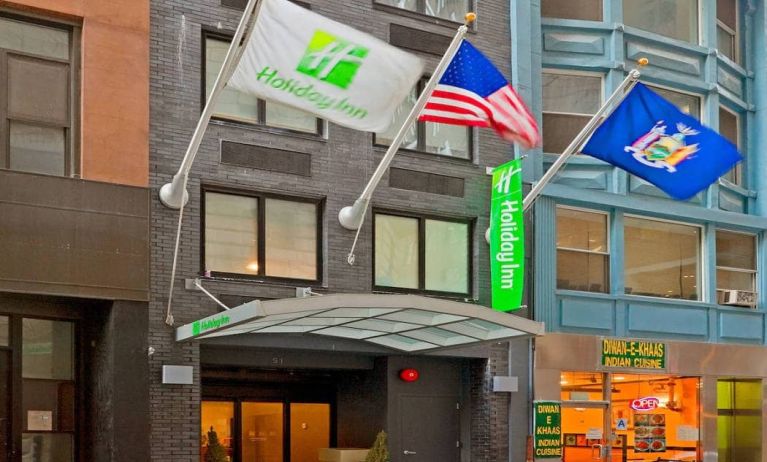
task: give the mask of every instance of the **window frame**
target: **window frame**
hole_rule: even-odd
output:
[[[760,270],[759,259],[759,249],[760,241],[759,234],[722,228],[715,228],[714,240],[716,243],[716,233],[721,231],[732,234],[737,234],[754,238],[754,256],[755,270],[748,270],[741,268],[722,266],[718,265],[718,248],[715,248],[715,265],[714,269],[715,275],[720,270],[741,273],[748,273],[752,274],[753,291],[756,295],[758,305],[760,292],[758,283]],[[720,291],[729,290],[735,290],[737,289],[719,288],[719,278],[716,278],[715,289],[717,297],[715,301],[718,305],[718,295]],[[728,305],[719,305],[722,306],[730,306]],[[745,307],[737,307],[740,308],[749,308]],[[755,305],[752,309],[756,309]]]
[[[600,90],[599,107],[603,106],[605,99],[605,94],[606,86],[604,73],[588,71],[557,68],[546,68],[544,67],[540,73],[544,74],[563,75],[576,77],[580,76],[589,77],[598,77],[600,80]],[[549,114],[569,116],[586,117],[592,118],[595,114],[589,114],[573,112],[557,111],[547,111],[543,109],[543,78],[541,78],[541,125],[540,127],[542,135],[544,130],[543,118],[545,114]],[[561,153],[542,151],[547,154],[559,156]],[[580,155],[580,152],[576,152],[575,155]]]
[[[325,198],[296,196],[268,192],[252,191],[213,185],[203,185],[201,189],[200,220],[201,227],[200,242],[200,275],[216,279],[229,279],[253,281],[296,283],[320,285],[323,279],[323,264],[324,260],[323,245],[324,214]],[[257,235],[258,239],[256,245],[257,250],[258,274],[233,273],[218,271],[210,271],[206,269],[206,197],[207,193],[214,193],[235,196],[253,198],[257,200]],[[265,219],[266,213],[265,203],[267,199],[273,199],[299,203],[307,203],[316,205],[316,279],[305,279],[271,276],[266,275],[266,223]]]
[[[325,120],[312,114],[316,121],[315,131],[311,132],[288,128],[269,125],[266,120],[266,107],[267,101],[262,98],[257,98],[257,108],[256,121],[254,122],[231,116],[214,111],[210,120],[232,124],[243,127],[257,127],[264,128],[277,133],[297,135],[301,135],[313,138],[325,138],[327,134],[327,126]],[[203,27],[201,35],[201,65],[200,72],[201,76],[200,81],[200,113],[203,112],[207,102],[207,91],[206,87],[207,81],[207,55],[208,51],[207,42],[208,39],[216,40],[231,43],[234,33],[212,29],[208,27]]]
[[[741,65],[741,46],[740,42],[741,38],[739,32],[742,25],[740,15],[741,10],[740,1],[735,0],[735,30],[732,30],[729,26],[719,19],[718,8],[716,14],[716,26],[717,28],[721,27],[722,29],[733,37],[734,51],[734,56],[732,59],[721,52],[717,37],[716,48],[720,55],[736,64]]]
[[[467,138],[468,156],[464,158],[451,155],[443,155],[436,152],[428,151],[426,145],[426,122],[417,119],[412,122],[416,127],[416,137],[417,145],[415,149],[399,147],[398,151],[424,154],[439,158],[450,159],[462,162],[473,163],[475,156],[475,127],[468,126],[464,127],[467,132]],[[428,81],[428,77],[425,76],[416,83],[416,98],[419,97]],[[390,144],[383,144],[378,142],[378,134],[373,131],[373,147],[388,148]],[[440,123],[434,122],[427,122],[429,123]],[[443,125],[451,125],[449,124],[440,124]]]
[[[384,292],[413,293],[464,299],[472,296],[474,289],[474,272],[473,249],[475,219],[467,217],[455,217],[405,212],[383,208],[373,208],[372,233],[372,269],[371,274],[373,291]],[[380,285],[376,285],[376,222],[379,215],[384,215],[418,220],[418,287],[414,289]],[[426,266],[425,262],[426,252],[426,242],[425,225],[428,220],[466,224],[467,228],[467,293],[430,290],[425,288],[426,276]]]
[[[433,16],[426,13],[426,0],[416,0],[416,9],[413,10],[383,3],[379,0],[372,0],[374,7],[381,8],[402,14],[401,11],[408,15],[412,15],[420,19],[426,19],[438,22],[444,22],[457,25],[463,24],[463,21],[456,21],[438,16]],[[468,12],[476,11],[476,0],[465,0],[467,3]],[[474,30],[473,27],[477,27],[475,23],[469,26],[470,30]]]
[[[725,105],[720,103],[719,105],[719,109],[726,111],[735,117],[736,123],[736,146],[739,152],[742,152],[741,145],[743,139],[742,130],[743,132],[741,113],[734,111]],[[721,177],[722,180],[739,187],[744,187],[743,163],[747,161],[746,157],[742,162],[738,162],[732,171],[734,171],[735,181],[732,181],[726,178],[727,173]],[[721,126],[719,126],[718,133],[721,133]],[[719,118],[719,122],[721,122],[721,118]]]
[[[668,219],[643,215],[624,213],[624,219],[622,224],[624,237],[623,246],[623,256],[622,254],[623,266],[622,273],[623,277],[624,295],[653,298],[651,299],[664,299],[677,300],[687,302],[695,302],[704,303],[708,301],[708,289],[707,278],[709,270],[707,266],[707,247],[705,244],[706,237],[705,228],[702,224],[672,220]],[[695,300],[680,298],[665,297],[657,295],[629,294],[625,292],[626,280],[626,242],[625,238],[626,222],[625,218],[632,218],[665,223],[683,226],[695,227],[700,230],[698,246],[699,251],[698,270],[696,277],[698,279],[697,292],[698,297]]]
[[[558,254],[559,250],[590,254],[602,255],[607,257],[607,273],[606,278],[608,285],[606,292],[584,291],[576,289],[571,289],[559,288],[557,283],[555,283],[556,290],[567,290],[590,293],[595,293],[612,294],[612,270],[611,251],[612,247],[611,224],[611,213],[608,211],[573,206],[562,204],[556,204],[556,209],[564,209],[573,211],[580,212],[604,215],[606,218],[605,224],[606,238],[606,244],[607,252],[599,252],[567,247],[560,247],[556,242],[556,233],[555,236],[555,254]],[[558,221],[556,218],[556,210],[555,211],[555,226],[558,226]],[[558,275],[558,265],[555,274]]]
[[[80,92],[79,87],[81,71],[80,67],[80,49],[81,29],[79,24],[71,21],[50,19],[44,16],[32,14],[20,14],[0,8],[0,18],[65,31],[69,36],[69,60],[45,56],[14,50],[0,48],[0,81],[7,82],[8,76],[7,56],[13,55],[29,59],[45,61],[69,65],[68,90],[69,106],[67,110],[69,119],[67,125],[61,126],[42,120],[36,120],[29,118],[12,119],[19,122],[38,127],[55,128],[63,128],[65,136],[64,143],[64,174],[59,177],[80,177],[80,169]],[[0,91],[0,168],[24,173],[38,174],[21,170],[15,170],[10,167],[10,122],[11,118],[8,109],[7,91]]]
[[[699,102],[699,109],[700,113],[696,115],[694,114],[686,114],[695,118],[705,125],[707,122],[705,107],[706,101],[706,95],[697,93],[658,83],[653,81],[644,82],[647,87],[651,90],[655,88],[698,98]],[[681,113],[681,109],[674,104],[674,105]],[[669,102],[673,104],[670,100]]]
[[[658,37],[662,37],[663,39],[695,46],[702,46],[703,26],[704,26],[703,17],[703,6],[702,4],[704,0],[696,0],[697,29],[696,42],[688,42],[688,41],[671,37],[655,32],[639,28],[638,27],[626,24],[625,17],[622,6],[621,7],[621,24],[640,31],[651,34]],[[621,5],[625,0],[621,0]]]

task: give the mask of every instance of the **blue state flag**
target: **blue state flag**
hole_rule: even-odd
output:
[[[704,126],[698,120],[680,111],[676,106],[638,82],[628,95],[615,110],[596,130],[582,152],[617,166],[651,183],[676,199],[685,200],[703,190],[732,168],[742,158],[735,145],[714,131]]]

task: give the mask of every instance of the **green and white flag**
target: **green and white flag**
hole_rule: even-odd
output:
[[[522,303],[524,276],[524,221],[521,171],[522,173],[522,161],[518,159],[499,166],[493,170],[490,221],[490,245],[492,306],[494,310],[507,311],[519,309]]]
[[[319,15],[285,0],[262,0],[262,5],[242,57],[227,84],[241,91],[307,111],[337,124],[364,131],[385,131],[391,123],[395,111],[422,75],[423,65],[420,59],[369,35]]]

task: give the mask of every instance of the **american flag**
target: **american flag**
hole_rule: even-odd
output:
[[[503,139],[519,143],[527,149],[537,146],[541,140],[536,122],[524,103],[504,77],[485,56],[466,40],[464,40],[428,100],[418,120],[455,125],[487,127],[493,128]]]

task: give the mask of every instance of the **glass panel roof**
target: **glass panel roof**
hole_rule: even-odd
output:
[[[410,295],[372,294],[335,294],[316,297],[249,302],[225,312],[215,314],[178,328],[176,333],[177,341],[237,335],[257,335],[261,333],[319,335],[364,341],[403,352],[418,352],[520,336],[541,335],[544,331],[543,324],[513,315],[499,312],[474,304]]]

